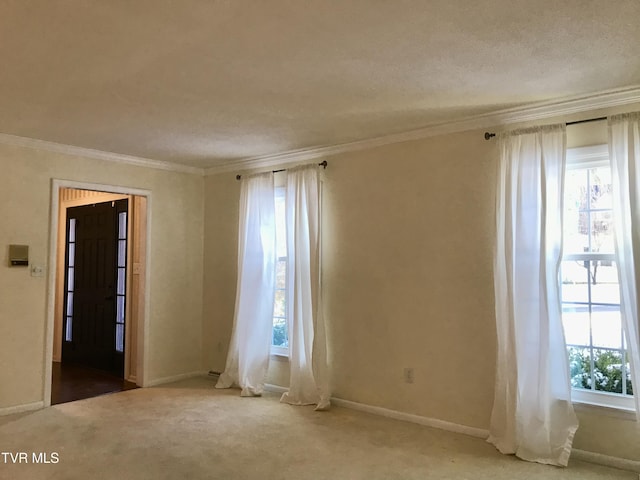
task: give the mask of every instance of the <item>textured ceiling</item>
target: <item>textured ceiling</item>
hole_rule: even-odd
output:
[[[331,1],[261,0],[121,0],[97,1],[5,0],[0,3],[0,133],[202,167],[215,166],[217,162],[361,140],[526,104],[640,84],[640,0],[620,0],[613,2],[574,0],[401,1],[365,0]]]

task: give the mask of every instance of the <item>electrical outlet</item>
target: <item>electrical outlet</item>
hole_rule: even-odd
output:
[[[409,383],[410,384],[414,383],[414,369],[410,367],[406,367],[405,369],[404,367],[404,379],[405,383]]]

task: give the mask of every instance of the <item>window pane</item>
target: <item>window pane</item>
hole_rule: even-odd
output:
[[[67,317],[66,327],[65,334],[65,341],[72,341],[72,319],[71,317]]]
[[[73,314],[73,294],[72,292],[68,292],[67,297],[67,313],[66,311],[67,316],[72,316]]]
[[[286,257],[287,253],[286,224],[285,197],[284,188],[279,188],[276,190],[275,205],[276,233],[276,249],[278,257]]]
[[[75,242],[76,221],[77,220],[73,218],[69,220],[69,227],[68,242]]]
[[[577,253],[581,253],[589,251],[589,216],[587,212],[574,212],[573,217],[569,214],[565,214],[565,224],[563,232],[563,249],[565,254]]]
[[[595,390],[616,393],[622,393],[622,355],[620,351],[616,351],[599,349],[594,349],[594,374]]]
[[[593,261],[591,268],[591,276],[592,284],[591,289],[592,301],[595,303],[620,304],[620,292],[618,280],[618,273],[616,264],[614,262],[598,261],[600,262]]]
[[[121,352],[123,352],[124,336],[124,325],[122,324],[117,324],[116,327],[116,351]]]
[[[119,240],[118,243],[118,266],[121,267],[125,267],[126,265],[126,240]]]
[[[75,268],[72,267],[68,268],[68,285],[67,290],[68,292],[73,291],[74,291],[74,269]]]
[[[286,260],[279,260],[276,265],[276,288],[281,289],[286,289]]]
[[[288,347],[288,341],[286,321],[285,319],[278,318],[274,318],[273,323],[273,333],[272,344],[275,346]]]
[[[117,289],[117,294],[120,295],[125,295],[125,281],[126,269],[124,268],[118,268]]]
[[[590,197],[590,209],[612,209],[612,196],[611,171],[609,167],[599,167],[589,169]]]
[[[68,255],[69,253],[68,260],[68,266],[72,267],[74,266],[75,258],[75,243],[69,243],[68,246]]]
[[[563,305],[562,317],[566,343],[570,345],[590,345],[590,324],[589,309],[587,305]]]
[[[565,208],[573,211],[586,210],[588,207],[586,186],[587,188],[587,169],[567,169],[565,177]]]
[[[277,289],[275,293],[274,308],[274,312],[273,317],[286,317],[285,306],[285,290]]]
[[[583,253],[588,247],[589,231],[587,207],[587,173],[585,168],[578,170],[568,170],[565,177],[564,214],[563,222],[564,226],[563,249],[565,253]]]
[[[593,345],[599,347],[618,348],[622,348],[622,330],[620,312],[619,307],[599,306],[592,306],[591,325],[592,331]]]
[[[561,288],[562,302],[588,302],[589,298],[588,293],[588,268],[589,263],[584,261],[563,261],[561,265],[561,277],[562,281]]]
[[[125,297],[121,296],[117,296],[117,307],[116,322],[119,323],[124,323],[125,307]]]
[[[568,350],[569,354],[570,372],[571,383],[572,387],[576,388],[591,389],[591,375],[590,354],[588,348],[583,348],[569,347]]]
[[[120,239],[126,239],[127,237],[127,213],[122,211],[119,215],[118,221],[119,227],[119,232],[118,234]]]
[[[613,223],[611,211],[597,211],[595,212],[591,212],[591,251],[603,253],[614,253]]]
[[[286,270],[287,242],[286,219],[286,189],[283,187],[277,187],[275,194],[275,210],[276,232],[276,252],[278,259],[276,266],[276,289],[274,299],[274,314],[272,336],[272,345],[277,346],[284,347],[288,346],[288,340],[286,316]]]

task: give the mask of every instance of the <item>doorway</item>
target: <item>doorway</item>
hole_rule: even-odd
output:
[[[122,188],[88,189],[88,185],[54,180],[53,206],[59,215],[52,219],[52,250],[56,268],[51,268],[49,285],[55,290],[54,298],[49,297],[48,325],[54,330],[48,333],[51,341],[45,373],[45,406],[133,388],[143,384],[147,302],[146,285],[149,202],[149,192]]]

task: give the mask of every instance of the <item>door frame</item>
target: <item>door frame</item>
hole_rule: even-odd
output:
[[[60,196],[60,189],[67,188],[101,191],[110,193],[146,197],[146,237],[144,280],[145,285],[144,294],[144,313],[142,321],[138,323],[136,370],[136,378],[138,386],[145,386],[147,382],[147,373],[145,367],[148,363],[149,352],[147,347],[149,335],[150,293],[150,269],[152,201],[151,191],[147,190],[123,186],[92,183],[58,179],[52,179],[50,210],[50,221],[47,290],[46,322],[44,362],[43,395],[44,407],[49,407],[51,403],[51,389],[55,320],[57,267]]]

